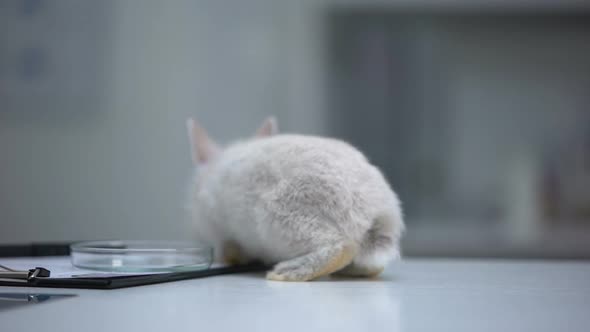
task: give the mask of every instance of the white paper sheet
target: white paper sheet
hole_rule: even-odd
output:
[[[127,273],[123,272],[104,272],[78,268],[73,266],[69,256],[50,256],[48,257],[20,257],[0,258],[0,264],[15,270],[27,270],[39,267],[44,268],[50,271],[50,278],[103,278],[121,276],[148,275],[152,274],[167,273],[165,272],[146,272],[142,273],[134,272]],[[213,264],[211,268],[223,267],[223,264]]]
[[[48,257],[30,257],[0,258],[0,264],[15,270],[28,270],[38,267],[42,267],[50,271],[50,278],[77,278],[90,277],[97,278],[104,277],[140,275],[154,274],[158,272],[136,273],[104,272],[82,269],[74,267],[72,264],[69,256],[52,256]]]

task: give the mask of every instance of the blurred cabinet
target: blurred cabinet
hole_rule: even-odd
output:
[[[590,57],[590,13],[541,13],[422,11],[374,11],[350,8],[333,11],[328,21],[327,83],[333,134],[360,146],[374,163],[380,166],[400,195],[404,204],[410,229],[443,229],[436,236],[446,234],[442,242],[448,249],[465,244],[486,253],[485,243],[502,244],[514,252],[558,251],[564,255],[590,254],[590,246],[567,246],[590,238]],[[540,246],[548,240],[558,243],[558,249]],[[436,252],[435,246],[425,251]]]

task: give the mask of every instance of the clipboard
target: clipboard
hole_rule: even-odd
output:
[[[178,272],[154,274],[125,276],[120,276],[93,278],[89,277],[79,278],[58,278],[42,277],[36,276],[25,281],[18,280],[10,281],[4,280],[0,282],[0,286],[63,288],[90,289],[97,289],[108,290],[139,286],[170,282],[214,276],[232,274],[266,271],[267,267],[261,264],[251,264],[247,265],[209,268],[204,270]],[[41,269],[37,268],[32,270]]]
[[[268,266],[258,263],[245,265],[213,267],[201,270],[131,275],[124,275],[102,276],[97,277],[89,276],[60,278],[50,277],[51,271],[42,267],[36,267],[29,270],[14,270],[4,266],[0,280],[0,286],[23,287],[62,288],[109,290],[170,282],[184,280],[202,278],[213,276],[254,272],[268,271]],[[45,244],[41,243],[15,246],[0,246],[0,257],[9,258],[26,256],[43,265],[43,257],[48,256],[60,256],[65,257],[69,255],[69,244],[59,243]]]

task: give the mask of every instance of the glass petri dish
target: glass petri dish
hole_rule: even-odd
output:
[[[70,245],[72,265],[79,268],[111,272],[133,272],[137,273],[152,272],[172,272],[202,270],[210,267],[213,257],[213,249],[205,246],[197,246],[193,243],[164,241],[88,241]]]

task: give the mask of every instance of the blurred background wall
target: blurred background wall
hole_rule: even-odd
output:
[[[185,189],[190,167],[184,121],[189,116],[195,116],[222,142],[251,134],[266,115],[277,115],[282,130],[340,137],[360,147],[384,171],[405,202],[409,230],[405,245],[408,255],[590,258],[590,99],[590,11],[584,1],[342,1],[202,0],[148,1],[2,0],[0,4],[0,244],[114,238],[185,239],[190,228],[183,210]]]
[[[185,236],[187,227],[183,212],[185,184],[190,172],[185,122],[189,115],[196,116],[221,140],[251,135],[266,115],[276,113],[281,118],[283,86],[279,79],[277,18],[270,2],[221,5],[214,1],[204,2],[180,1],[92,1],[61,0],[57,1],[1,1],[2,89],[0,103],[0,154],[2,158],[0,177],[0,242],[10,242],[104,238],[177,238]],[[19,50],[36,47],[41,53],[33,66],[44,66],[36,76],[18,80]],[[26,94],[36,87],[35,80],[45,80],[65,88],[56,90],[40,87],[33,103],[25,105],[8,104],[7,100],[32,98]],[[59,62],[65,56],[86,58],[82,66],[73,67],[69,62]],[[47,101],[46,94],[60,93],[60,100],[76,99],[69,104]],[[68,87],[86,82],[94,91],[74,91]],[[11,83],[21,87],[20,96],[12,97]]]

